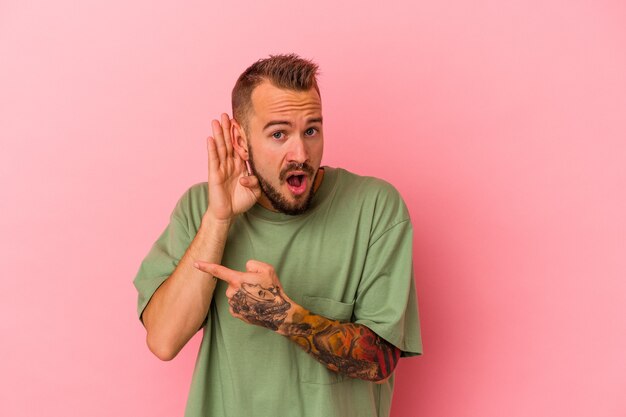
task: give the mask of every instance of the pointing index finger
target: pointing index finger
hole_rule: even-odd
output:
[[[233,284],[240,281],[244,273],[227,268],[221,265],[199,261],[194,262],[194,267],[212,275],[214,277],[223,280],[229,284]]]

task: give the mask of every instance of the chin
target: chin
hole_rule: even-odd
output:
[[[272,185],[269,181],[253,169],[259,181],[260,187],[264,195],[270,203],[274,210],[289,215],[297,215],[305,213],[310,207],[312,198],[314,194],[313,187],[315,180],[315,176],[312,177],[305,191],[297,196],[293,194],[287,185],[283,183],[277,186]]]
[[[274,209],[282,213],[289,215],[299,215],[305,213],[310,207],[312,199],[314,194],[310,188],[308,191],[302,194],[298,199],[291,196],[287,197],[282,193],[277,195],[275,194],[270,195],[266,194]]]

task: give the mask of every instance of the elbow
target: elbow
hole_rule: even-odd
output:
[[[157,326],[144,314],[142,321],[146,330],[146,343],[150,351],[159,359],[163,361],[170,361],[176,357],[182,347],[177,345],[172,337],[168,337],[168,332],[163,331],[163,329]]]
[[[159,359],[163,361],[170,361],[176,357],[180,349],[177,349],[170,343],[165,342],[161,339],[156,338],[150,333],[148,333],[146,340],[149,350]]]
[[[372,381],[373,383],[378,384],[383,384],[387,382],[391,376],[393,374],[390,374],[385,377],[382,378],[384,379],[379,379]]]
[[[395,364],[393,364],[390,369],[386,369],[388,370],[382,373],[382,369],[379,369],[379,371],[375,378],[371,379],[371,383],[372,382],[376,384],[382,384],[386,383],[393,374],[393,373],[395,369]]]
[[[371,381],[377,384],[382,384],[386,382],[393,374],[396,368],[401,355],[401,350],[391,344],[391,348],[385,350],[379,359],[377,376],[378,377]]]

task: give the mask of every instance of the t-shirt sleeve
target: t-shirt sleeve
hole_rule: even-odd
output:
[[[422,354],[422,345],[412,262],[412,226],[408,218],[389,226],[380,236],[374,238],[370,244],[363,273],[356,298],[354,312],[355,322],[365,325],[378,335],[397,347],[402,351],[402,356],[413,356]]]
[[[189,201],[189,192],[183,196],[170,216],[170,222],[154,244],[141,264],[134,280],[134,284],[138,292],[138,298],[137,311],[140,319],[145,308],[153,295],[162,283],[171,275],[193,239],[189,229],[189,222],[184,216],[184,207]]]

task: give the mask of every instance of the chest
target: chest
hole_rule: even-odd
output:
[[[363,227],[358,220],[309,218],[304,221],[281,224],[275,224],[250,221],[244,218],[232,228],[223,258],[223,264],[230,268],[243,271],[248,260],[252,259],[271,264],[275,269],[286,293],[296,302],[315,313],[342,320],[350,320],[366,258],[369,239],[369,229]]]

